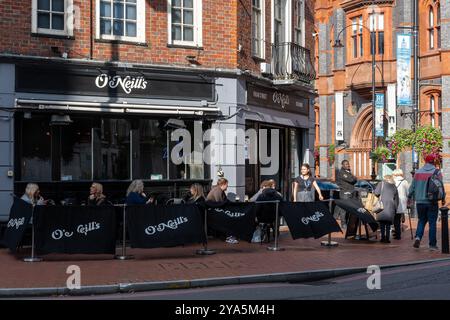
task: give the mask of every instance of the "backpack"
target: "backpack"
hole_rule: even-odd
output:
[[[428,178],[427,182],[426,191],[428,200],[435,202],[440,200],[444,200],[445,196],[444,186],[442,181],[440,180],[438,176],[439,171],[437,168],[432,175]]]

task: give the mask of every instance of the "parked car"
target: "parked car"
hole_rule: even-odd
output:
[[[373,183],[366,180],[358,180],[356,184],[355,185],[355,190],[357,191],[360,198],[365,198],[369,192],[371,193],[375,190],[376,186],[376,184],[373,184]]]
[[[318,185],[321,190],[324,199],[329,199],[330,197],[331,191],[333,191],[333,198],[339,198],[338,189],[339,191],[339,186],[336,184],[329,181],[323,180],[316,180]],[[316,192],[316,198],[318,201],[318,196]]]

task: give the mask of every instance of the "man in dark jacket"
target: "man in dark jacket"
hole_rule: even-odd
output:
[[[341,168],[338,172],[336,182],[340,189],[339,195],[340,199],[348,199],[354,197],[355,187],[353,186],[357,183],[357,178],[351,173],[350,164],[348,160],[343,160],[341,164]],[[335,210],[335,215],[336,219],[339,215],[341,222],[341,226],[344,230],[346,227],[346,212],[341,208],[337,206]]]

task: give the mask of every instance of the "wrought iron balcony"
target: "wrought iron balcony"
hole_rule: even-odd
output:
[[[307,49],[297,44],[290,42],[281,43],[272,45],[272,72],[274,80],[296,80],[309,83],[315,78],[315,73],[314,66],[311,60],[310,51]]]

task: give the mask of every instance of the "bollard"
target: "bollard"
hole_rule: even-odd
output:
[[[202,249],[197,250],[196,253],[198,255],[212,255],[216,253],[214,250],[208,249],[208,242],[207,223],[207,209],[205,209],[204,216],[204,225],[205,239],[204,248]]]
[[[35,232],[34,227],[35,223],[34,214],[35,206],[33,203],[32,208],[32,213],[31,218],[33,222],[32,223],[32,238],[31,257],[25,258],[22,260],[25,262],[38,262],[42,261],[42,259],[38,257],[35,257]]]
[[[134,259],[134,256],[126,254],[126,204],[124,204],[123,207],[123,230],[122,249],[122,254],[120,255],[115,255],[114,258],[118,260],[125,260]]]
[[[338,246],[338,242],[332,241],[331,240],[331,234],[332,233],[328,234],[328,240],[326,241],[322,241],[321,244],[323,246],[330,247],[334,247]],[[332,211],[332,207],[334,199],[333,196],[334,190],[330,190],[330,199],[328,200],[329,202],[329,210],[331,215],[333,216]]]
[[[449,208],[445,207],[441,207],[439,210],[441,211],[441,239],[442,253],[449,254],[449,240],[448,219],[448,214]]]

